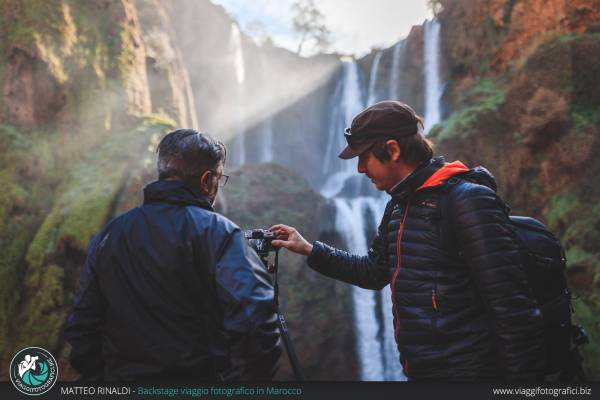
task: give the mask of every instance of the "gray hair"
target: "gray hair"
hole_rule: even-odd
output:
[[[207,170],[211,170],[217,167],[221,162],[224,163],[226,159],[226,148],[223,143],[217,141],[207,134],[201,133],[193,129],[179,129],[169,133],[162,139],[157,148],[158,155],[157,166],[159,180],[163,180],[171,178],[175,178],[187,181],[200,176]]]

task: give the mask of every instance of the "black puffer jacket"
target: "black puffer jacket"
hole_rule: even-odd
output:
[[[412,380],[530,380],[538,377],[543,357],[541,315],[530,294],[517,246],[501,202],[496,195],[494,179],[484,168],[469,171],[460,161],[448,164],[439,157],[422,166],[393,189],[382,223],[367,256],[352,255],[315,241],[308,263],[314,269],[328,276],[369,289],[380,289],[391,283],[395,334],[405,374]],[[452,232],[442,232],[443,226],[452,226]],[[443,215],[442,209],[452,210],[451,215]],[[448,223],[442,223],[441,218],[449,218]]]
[[[177,181],[158,181],[147,186],[144,191],[144,204],[114,219],[91,240],[74,307],[67,324],[66,335],[72,347],[71,363],[82,375],[82,379],[185,381],[233,379],[271,380],[281,351],[270,278],[258,256],[249,247],[240,229],[228,219],[214,212],[209,202],[198,192]]]

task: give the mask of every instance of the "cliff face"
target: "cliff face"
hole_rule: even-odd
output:
[[[178,126],[194,128],[198,127],[194,97],[188,72],[179,48],[176,43],[176,38],[171,19],[164,7],[165,3],[155,0],[136,0],[135,4],[139,18],[142,38],[145,45],[146,69],[152,101],[152,113],[168,116],[174,119]]]
[[[424,75],[424,26],[413,26],[407,37],[403,39],[391,47],[380,50],[375,50],[358,61],[364,76],[367,80],[366,86],[373,89],[373,102],[392,99],[402,101],[412,106],[419,115],[424,115],[425,102]],[[373,72],[375,57],[381,52],[377,70]]]
[[[446,55],[448,86],[445,96],[452,114],[431,132],[440,152],[451,159],[458,158],[472,165],[484,164],[497,176],[502,197],[510,202],[515,213],[532,215],[547,223],[567,250],[568,274],[571,284],[581,297],[575,301],[576,317],[588,330],[593,338],[600,336],[600,327],[592,315],[600,309],[599,282],[600,272],[598,240],[600,191],[596,184],[600,166],[595,156],[600,149],[600,95],[592,88],[600,87],[600,36],[597,32],[600,21],[600,7],[596,1],[440,1],[442,8],[439,17],[442,27],[443,51]],[[600,373],[598,341],[585,348],[586,368],[596,378]]]
[[[234,128],[221,122],[231,120],[232,108],[227,105],[239,90],[231,49],[232,22],[221,9],[208,2],[159,2],[152,0],[62,0],[58,2],[0,0],[0,174],[4,189],[0,197],[0,351],[2,373],[18,347],[41,346],[55,354],[60,363],[61,379],[71,380],[77,376],[66,361],[70,350],[61,333],[71,306],[90,237],[110,219],[140,203],[142,186],[155,179],[153,150],[160,136],[176,126],[205,128],[221,138]],[[266,106],[255,100],[288,85],[271,104],[271,129],[284,132],[273,139],[288,151],[276,157],[297,169],[308,158],[320,159],[312,144],[321,133],[330,84],[338,65],[336,57],[317,57],[308,61],[269,45],[257,46],[242,35],[246,74],[262,78],[249,79],[241,98],[252,112],[244,116],[252,164],[260,161],[262,124]],[[350,299],[347,289],[305,272],[302,258],[282,255],[282,304],[306,374],[314,379],[351,379],[357,377],[352,330],[342,309]],[[267,188],[253,186],[235,197],[236,184],[233,180],[230,216],[240,224],[249,220],[238,212],[246,210],[259,217],[246,227],[264,226],[277,219],[295,224],[313,235],[314,206],[321,201],[302,180],[279,166],[247,172]],[[283,196],[268,184],[272,181],[290,185],[291,192]],[[345,299],[328,309],[325,299],[332,291]],[[292,374],[283,358],[280,379],[292,379]],[[289,94],[303,84],[308,88],[295,98]],[[200,29],[204,34],[189,35],[188,29]],[[239,170],[240,182],[246,182],[246,172]],[[339,332],[329,325],[340,322]],[[195,113],[201,112],[203,117],[199,124]],[[285,73],[295,65],[295,73]],[[303,333],[312,332],[310,341]],[[337,333],[323,335],[322,330]],[[343,371],[336,365],[347,365]]]
[[[260,162],[275,162],[303,176],[314,184],[321,179],[320,172],[313,168],[304,168],[305,164],[320,165],[323,151],[329,133],[325,129],[331,111],[330,96],[339,73],[340,63],[338,57],[333,55],[320,55],[309,58],[302,58],[291,52],[274,46],[268,42],[258,44],[240,31],[236,23],[226,14],[224,9],[205,1],[180,0],[166,5],[173,24],[178,45],[190,75],[198,115],[202,116],[199,121],[199,127],[225,141],[232,150],[230,162],[246,164],[256,164]],[[272,131],[272,145],[265,142],[266,130]],[[277,148],[276,154],[266,155],[267,148]]]

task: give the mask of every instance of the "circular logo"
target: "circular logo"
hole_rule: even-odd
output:
[[[56,361],[50,352],[42,348],[36,347],[28,347],[18,352],[11,361],[10,368],[10,379],[14,386],[21,392],[27,395],[40,395],[49,391],[57,381],[58,377],[58,366]]]

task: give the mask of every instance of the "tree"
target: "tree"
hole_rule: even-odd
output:
[[[325,20],[324,16],[317,8],[312,0],[297,0],[292,6],[295,16],[293,21],[294,29],[300,36],[300,41],[298,46],[297,53],[301,54],[303,47],[308,40],[313,40],[317,49],[322,51],[327,49],[330,44],[330,35],[331,33],[325,24]]]

